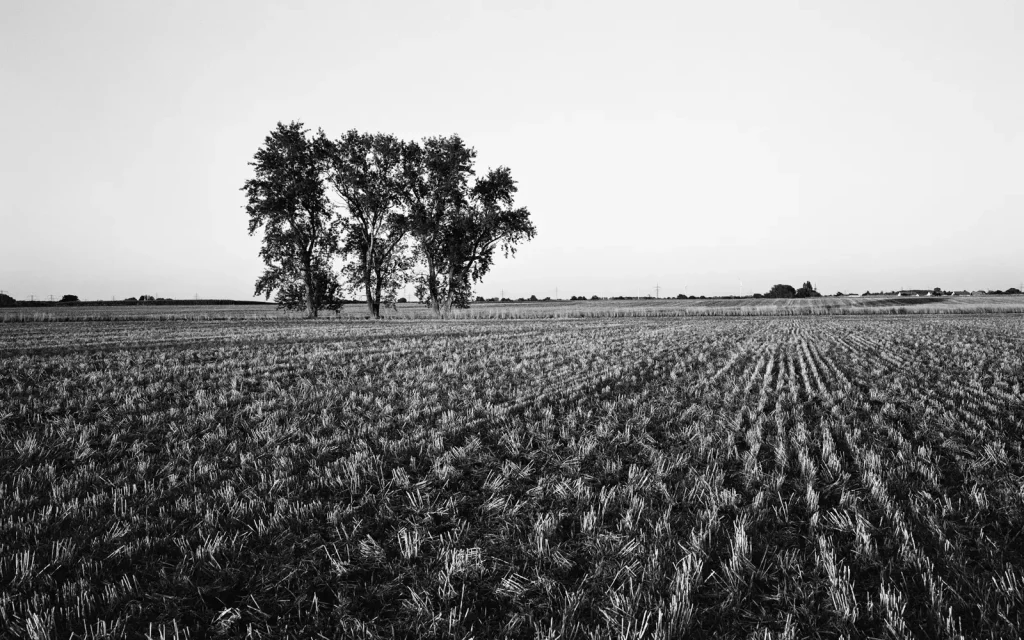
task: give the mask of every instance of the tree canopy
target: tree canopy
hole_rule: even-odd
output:
[[[293,122],[287,125],[281,123],[270,133],[250,164],[254,169],[255,176],[245,182],[242,188],[248,198],[249,230],[250,236],[262,228],[263,242],[260,255],[265,265],[264,273],[256,282],[256,295],[265,294],[268,300],[275,291],[290,291],[277,299],[292,309],[297,302],[293,294],[296,286],[301,286],[303,293],[301,301],[308,317],[315,318],[324,301],[320,293],[333,289],[324,279],[334,278],[331,264],[338,245],[337,222],[326,194],[325,179],[329,166],[331,146],[322,132],[311,138],[301,122]]]
[[[820,297],[821,295],[810,281],[806,281],[799,289],[787,284],[779,284],[773,285],[771,289],[762,296],[765,298],[797,298]]]
[[[796,297],[797,290],[789,284],[776,284],[763,296],[767,298],[792,298]]]
[[[821,295],[810,281],[806,281],[797,291],[796,289],[795,297],[800,298],[817,297],[821,297]]]
[[[410,264],[404,244],[409,229],[408,216],[403,205],[407,202],[403,166],[406,145],[390,134],[364,134],[352,129],[333,144],[331,156],[332,168],[329,181],[349,214],[338,219],[341,233],[340,255],[347,260],[341,272],[352,290],[360,290],[365,295],[369,314],[374,318],[380,318],[380,302],[394,302],[399,288],[405,281]]]
[[[381,303],[394,303],[401,286],[415,281],[418,297],[437,312],[470,304],[474,285],[489,271],[497,254],[514,255],[517,245],[536,236],[528,209],[515,206],[516,183],[507,167],[492,168],[477,179],[474,164],[477,152],[457,135],[424,138],[423,142],[403,142],[389,134],[365,134],[352,129],[336,141],[329,141],[322,131],[311,138],[300,122],[278,125],[253,158],[255,177],[245,182],[250,235],[263,230],[261,255],[267,268],[256,284],[256,292],[270,297],[276,291],[278,303],[291,308],[304,304],[310,318],[320,309],[337,307],[341,288],[364,295],[370,317],[379,318]]]

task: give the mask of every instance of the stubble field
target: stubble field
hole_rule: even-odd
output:
[[[691,637],[1020,637],[1024,631],[1024,320],[1019,314],[808,317],[615,317],[304,322],[283,317],[167,317],[0,323],[0,637],[545,637],[662,638]]]

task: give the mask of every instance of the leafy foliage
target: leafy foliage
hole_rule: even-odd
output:
[[[508,168],[500,167],[475,180],[474,161],[477,153],[465,144],[458,135],[448,137],[426,138],[422,145],[408,144],[405,167],[412,234],[417,242],[417,253],[426,262],[427,270],[418,280],[417,292],[421,300],[427,301],[435,310],[467,307],[472,297],[473,284],[480,281],[493,264],[495,253],[500,252],[507,256],[514,255],[517,244],[535,237],[536,232],[526,208],[513,206],[517,187]]]
[[[403,206],[406,201],[403,158],[405,145],[393,136],[386,134],[363,134],[352,130],[332,145],[332,169],[330,181],[336,193],[342,200],[349,215],[340,219],[341,236],[340,255],[347,260],[341,272],[351,290],[365,295],[370,315],[379,319],[381,303],[395,302],[399,288],[407,282],[413,262],[404,243],[409,227]]]
[[[470,178],[474,173],[473,164],[476,154],[457,134],[449,137],[427,137],[421,145],[414,143],[408,144],[404,161],[404,172],[410,216],[411,232],[416,241],[416,256],[425,263],[426,271],[417,278],[417,296],[438,312],[452,297],[445,274],[453,264],[450,259],[456,232],[456,222],[461,219],[468,204]],[[456,298],[466,295],[465,290],[453,292]],[[457,287],[462,283],[457,281],[453,284]]]
[[[810,281],[806,281],[796,292],[794,297],[803,298],[820,297],[821,295],[812,284]]]
[[[331,273],[323,269],[317,269],[313,275],[312,298],[313,307],[319,310],[339,311],[343,305],[340,285],[336,277]],[[286,281],[282,278],[275,278],[276,295],[274,299],[280,308],[291,310],[307,310],[307,291],[306,284],[303,280]]]
[[[767,298],[792,298],[796,297],[797,291],[795,288],[787,284],[776,284],[763,296]]]
[[[309,317],[316,317],[320,298],[313,289],[331,286],[315,283],[331,276],[334,257],[343,260],[340,275],[349,291],[365,296],[369,316],[379,319],[381,304],[394,304],[401,287],[415,281],[418,296],[436,312],[469,306],[474,286],[491,269],[496,253],[512,256],[518,244],[536,235],[527,209],[515,206],[516,183],[507,167],[490,170],[484,177],[474,180],[476,152],[458,136],[425,138],[423,144],[403,142],[388,134],[367,134],[352,130],[333,143],[321,132],[311,139],[301,123],[278,124],[252,162],[256,175],[243,186],[248,198],[249,234],[265,229],[261,256],[267,268],[256,284],[257,295],[288,290],[277,298],[293,306],[301,289]],[[341,206],[334,208],[324,188],[329,183]],[[419,263],[425,268],[421,273],[414,270]]]
[[[295,282],[301,282],[307,315],[312,318],[317,316],[319,298],[315,289],[327,286],[316,282],[331,276],[331,264],[338,242],[337,226],[325,190],[324,177],[329,168],[331,146],[322,131],[311,139],[300,121],[286,125],[279,123],[256,153],[251,163],[255,176],[247,180],[242,188],[248,198],[249,232],[250,236],[263,229],[263,242],[260,254],[267,268],[256,284],[256,295],[265,294],[268,300],[275,291],[288,287],[292,288],[285,298],[293,299]]]

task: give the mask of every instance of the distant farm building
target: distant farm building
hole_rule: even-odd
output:
[[[924,297],[932,294],[932,292],[928,290],[902,290],[897,293],[898,296],[903,296]]]

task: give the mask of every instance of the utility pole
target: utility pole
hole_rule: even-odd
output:
[[[656,294],[656,298],[660,298],[660,284],[656,284],[655,288]]]

